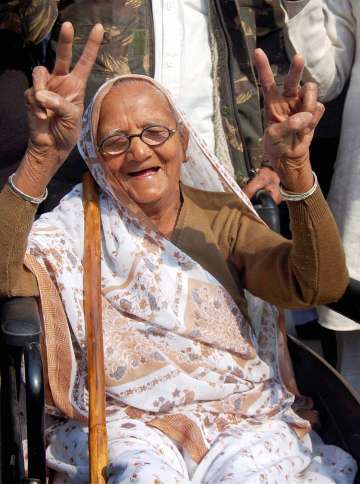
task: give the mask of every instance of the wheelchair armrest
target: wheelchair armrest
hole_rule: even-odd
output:
[[[14,297],[3,302],[0,309],[1,331],[2,340],[4,344],[12,346],[24,346],[33,343],[40,343],[41,326],[41,322],[37,302],[34,297]]]
[[[342,315],[347,317],[355,322],[360,324],[360,281],[350,278],[349,284],[344,294],[339,301],[326,305],[330,308]]]

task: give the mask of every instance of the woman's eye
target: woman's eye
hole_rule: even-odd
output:
[[[143,134],[143,137],[158,141],[165,139],[168,137],[168,132],[166,129],[159,127],[153,127],[145,130]]]
[[[124,136],[117,136],[108,140],[106,144],[109,146],[116,144],[124,144],[128,142],[128,139]]]

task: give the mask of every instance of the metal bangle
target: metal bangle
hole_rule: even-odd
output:
[[[33,204],[39,205],[40,204],[48,197],[48,190],[46,187],[44,194],[40,197],[33,197],[22,192],[15,184],[13,180],[15,173],[11,174],[8,179],[8,184],[11,189],[14,193],[18,195],[24,200]]]
[[[314,178],[314,182],[312,187],[306,192],[301,194],[297,193],[290,193],[284,190],[284,189],[280,184],[279,191],[281,196],[284,201],[293,201],[295,202],[304,200],[309,197],[317,190],[318,186],[318,180],[316,174],[312,171]]]

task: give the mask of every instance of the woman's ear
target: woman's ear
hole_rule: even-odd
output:
[[[189,131],[187,127],[180,121],[179,124],[179,134],[184,151],[185,156],[187,151],[189,140]]]

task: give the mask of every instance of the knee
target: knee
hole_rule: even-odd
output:
[[[115,484],[136,482],[140,484],[185,484],[190,482],[187,478],[171,466],[167,462],[154,452],[149,450],[128,451],[123,452],[116,460],[111,462],[108,467],[108,484]]]

